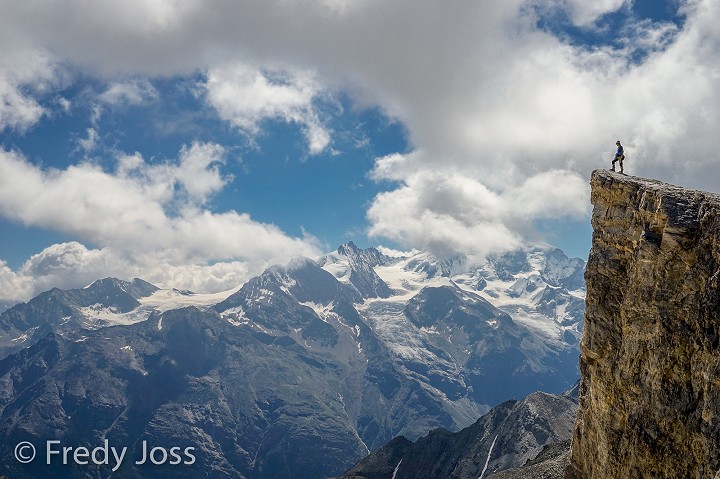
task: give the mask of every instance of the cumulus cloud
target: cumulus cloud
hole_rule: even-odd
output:
[[[34,291],[32,277],[24,275],[18,274],[9,267],[5,261],[0,260],[0,302],[13,302],[22,299],[29,298]]]
[[[569,217],[581,217],[588,212],[588,187],[584,179],[571,171],[557,170],[543,172],[529,178],[521,184],[502,191],[493,191],[480,181],[460,172],[447,169],[420,169],[402,178],[402,186],[377,196],[367,212],[370,224],[369,235],[390,238],[406,247],[416,247],[428,250],[442,257],[460,252],[480,257],[493,253],[509,251],[523,246],[533,232],[533,221],[544,218]],[[379,159],[371,177],[376,180],[398,180],[396,166],[403,161],[400,154]]]
[[[184,146],[180,152],[179,165],[174,172],[174,176],[186,191],[193,201],[201,204],[206,202],[209,196],[220,191],[230,179],[222,176],[219,167],[224,161],[225,149],[217,144],[207,144],[193,143],[190,147]]]
[[[241,63],[210,69],[204,86],[207,94],[207,100],[218,112],[223,119],[252,135],[258,134],[262,120],[276,119],[300,125],[305,135],[310,153],[317,154],[324,150],[330,142],[330,133],[322,124],[313,106],[313,101],[322,91],[318,82],[314,79],[312,74],[306,71],[286,72],[264,72]]]
[[[152,253],[135,252],[131,255],[113,246],[96,249],[88,248],[82,244],[74,241],[52,245],[32,256],[15,272],[0,261],[0,301],[16,301],[29,298],[38,293],[59,286],[66,288],[78,288],[86,286],[97,279],[110,276],[129,279],[135,277],[140,277],[157,285],[171,286],[196,291],[223,291],[233,288],[247,280],[249,276],[268,266],[267,260],[251,261],[228,261],[211,264],[203,263],[195,263],[175,265],[167,263],[163,257]]]
[[[0,78],[0,130],[7,128],[11,128],[24,129],[38,121],[45,111],[36,101],[23,95],[20,90],[19,85],[15,84],[7,79]]]
[[[26,51],[8,51],[0,47],[0,132],[5,129],[12,129],[23,131],[35,124],[43,116],[47,114],[47,110],[34,98],[33,94],[41,93],[56,81],[56,68],[49,56],[39,51],[34,50]]]
[[[609,167],[615,140],[621,139],[626,147],[626,170],[642,175],[704,189],[718,189],[717,151],[720,149],[720,3],[716,0],[679,0],[684,23],[632,22],[617,32],[617,44],[583,47],[538,26],[538,8],[546,5],[563,10],[579,28],[597,29],[601,16],[629,6],[629,0],[478,1],[439,2],[433,0],[268,0],[263,2],[211,0],[207,2],[76,0],[34,7],[32,2],[4,2],[0,23],[3,45],[21,45],[26,51],[53,51],[58,60],[107,79],[139,78],[134,85],[125,80],[105,91],[108,103],[152,98],[151,84],[139,79],[205,73],[204,96],[219,116],[250,135],[261,134],[264,120],[279,120],[299,125],[312,154],[322,151],[331,143],[330,126],[313,106],[319,99],[338,91],[346,92],[357,106],[375,106],[405,125],[414,153],[380,158],[370,176],[392,183],[368,208],[370,234],[393,239],[406,245],[440,250],[472,249],[479,252],[520,244],[538,218],[573,218],[585,213],[588,200],[585,180],[594,167]],[[61,230],[101,247],[135,243],[150,251],[161,248],[180,268],[181,258],[241,258],[243,261],[282,248],[298,251],[308,246],[303,238],[291,238],[238,212],[213,213],[203,209],[204,202],[227,181],[220,173],[222,154],[205,151],[201,157],[189,156],[175,165],[147,165],[141,155],[126,155],[111,175],[93,165],[79,164],[61,171],[42,171],[9,152],[2,152],[1,172],[17,175],[19,182],[0,189],[5,213],[27,223]],[[0,90],[15,117],[4,113],[0,128],[25,128],[43,115],[43,107],[21,88],[53,70],[15,62],[0,75]],[[233,246],[234,231],[257,231],[271,246],[264,249],[255,242],[248,249]],[[71,205],[76,211],[72,218],[57,205]],[[187,231],[218,231],[205,237]]]
[[[107,250],[89,250],[77,241],[49,246],[39,253],[32,256],[25,262],[17,273],[18,277],[25,279],[33,293],[47,290],[58,285],[66,287],[82,287],[100,278],[126,272],[120,262],[114,261],[108,254]]]
[[[594,167],[608,167],[614,141],[622,138],[632,173],[714,190],[720,177],[714,165],[720,114],[719,34],[710,32],[708,16],[720,14],[718,3],[698,1],[687,5],[687,21],[680,31],[675,25],[644,22],[629,32],[636,41],[621,49],[605,47],[588,48],[570,45],[548,33],[532,28],[493,32],[486,40],[496,46],[496,54],[480,51],[457,62],[472,74],[464,75],[456,68],[445,73],[454,75],[445,88],[439,84],[428,86],[435,94],[427,101],[407,96],[412,87],[394,96],[410,106],[403,109],[414,141],[423,148],[410,155],[395,155],[377,160],[372,178],[398,182],[400,187],[378,196],[368,210],[370,235],[395,239],[403,245],[463,252],[509,249],[532,235],[532,218],[576,218],[587,212],[589,197],[585,180]],[[621,7],[624,2],[605,2],[595,10],[577,11],[576,23],[592,22],[601,14]],[[639,48],[644,48],[648,58],[637,64],[633,59]]]
[[[0,214],[24,224],[58,231],[100,247],[92,250],[77,242],[52,246],[28,260],[19,272],[19,280],[3,264],[2,282],[15,285],[12,290],[20,294],[47,285],[84,283],[86,279],[117,273],[122,277],[133,275],[148,279],[157,278],[162,284],[182,287],[199,286],[201,290],[229,289],[250,272],[258,273],[261,267],[299,255],[318,255],[316,241],[311,237],[293,238],[274,225],[256,222],[248,214],[229,211],[215,213],[203,208],[206,200],[229,181],[220,172],[225,150],[217,144],[194,143],[181,149],[177,163],[147,164],[140,154],[119,156],[115,171],[105,171],[92,163],[82,163],[63,169],[43,169],[29,162],[18,152],[0,150]],[[31,289],[22,277],[35,277]],[[194,277],[201,270],[206,276]]]
[[[478,178],[480,169],[491,186],[504,187],[508,180],[516,184],[543,169],[569,166],[584,175],[601,160],[605,161],[617,136],[628,142],[628,159],[637,159],[637,172],[707,188],[719,177],[706,178],[708,153],[717,149],[716,135],[706,134],[718,123],[718,35],[711,21],[720,13],[716,0],[689,0],[678,2],[687,19],[679,32],[670,23],[632,22],[617,32],[628,48],[579,47],[538,28],[535,6],[550,5],[567,10],[579,26],[591,23],[602,15],[628,6],[627,0],[605,0],[601,2],[512,0],[503,2],[458,1],[441,7],[431,0],[383,2],[379,0],[345,1],[330,0],[209,2],[99,1],[89,5],[79,0],[47,5],[39,12],[26,2],[11,2],[4,7],[3,24],[13,41],[37,47],[51,45],[58,56],[94,72],[147,75],[207,72],[207,99],[225,119],[253,133],[264,118],[296,122],[305,132],[311,151],[318,152],[328,144],[328,130],[311,106],[319,91],[349,91],[357,103],[376,106],[405,123],[413,145],[430,152],[437,162],[473,163],[471,176]],[[676,173],[669,166],[678,157],[700,158]],[[632,60],[638,48],[651,48],[650,54],[641,64]],[[690,139],[680,146],[678,138]],[[86,37],[97,40],[88,46]]]
[[[86,138],[79,138],[75,141],[80,149],[87,154],[95,150],[98,145],[100,138],[98,131],[94,128],[86,128]]]
[[[576,25],[587,26],[597,21],[602,15],[619,10],[623,5],[627,4],[629,0],[597,0],[590,2],[582,0],[568,0],[568,4],[572,20]]]

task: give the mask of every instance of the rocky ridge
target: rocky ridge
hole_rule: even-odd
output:
[[[532,466],[532,470],[553,471],[559,479],[566,463],[569,444],[577,406],[576,390],[562,395],[554,395],[538,392],[532,394],[520,401],[507,401],[494,408],[472,425],[454,434],[442,429],[435,430],[413,443],[403,437],[398,437],[361,461],[339,479],[447,479],[476,479],[480,477],[527,477],[528,467]],[[512,472],[500,473],[511,468],[517,468]],[[517,476],[506,474],[522,474]]]
[[[584,294],[575,281],[584,264],[548,247],[490,258],[482,264],[468,265],[462,257],[440,260],[422,252],[403,253],[373,248],[362,250],[351,243],[317,259],[302,258],[269,269],[231,292],[211,295],[160,289],[141,281],[101,280],[79,290],[53,290],[0,313],[0,463],[12,468],[12,477],[108,477],[109,468],[23,466],[12,459],[12,444],[55,437],[71,444],[92,447],[106,439],[137,452],[143,442],[160,446],[197,445],[196,466],[172,470],[139,468],[127,463],[121,472],[123,477],[194,477],[211,470],[211,477],[281,478],[310,479],[337,474],[399,434],[414,440],[439,427],[451,432],[469,426],[492,407],[512,397],[521,398],[535,390],[562,392],[576,381],[578,345]]]
[[[585,324],[581,346],[581,373],[580,404],[566,479],[645,478],[684,479],[714,479],[720,471],[720,195],[684,189],[659,182],[598,170],[592,173],[593,243],[586,271],[587,293]]]

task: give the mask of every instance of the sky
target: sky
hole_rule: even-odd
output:
[[[625,144],[627,173],[710,191],[719,191],[720,109],[720,0],[508,0],[504,2],[407,0],[130,0],[0,1],[0,302],[22,301],[52,287],[81,287],[101,277],[142,278],[159,285],[212,293],[233,288],[270,265],[334,250],[342,242],[429,251],[441,257],[461,253],[475,259],[541,243],[556,245],[572,256],[587,258],[591,235],[588,179],[593,168],[608,168],[618,138]]]

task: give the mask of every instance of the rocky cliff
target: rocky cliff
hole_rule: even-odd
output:
[[[580,407],[573,438],[570,463],[565,474],[566,479],[641,478],[714,479],[720,468],[720,195],[688,190],[658,182],[597,170],[592,175],[593,243],[586,271],[587,291],[585,323],[581,348],[581,376]]]

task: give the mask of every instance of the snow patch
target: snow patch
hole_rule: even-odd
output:
[[[202,309],[211,307],[219,303],[240,289],[240,285],[232,290],[215,293],[201,294],[171,289],[164,289],[156,291],[151,295],[137,300],[142,304],[140,309],[153,310],[162,313],[174,309],[190,306],[194,306]]]
[[[231,324],[235,326],[241,326],[246,325],[252,321],[247,317],[244,310],[241,306],[237,306],[224,311],[221,313],[221,317]]]
[[[31,333],[25,333],[20,336],[11,340],[12,343],[20,342],[24,342],[30,337]],[[34,328],[30,331],[32,332],[33,331],[38,328]]]
[[[396,476],[399,470],[400,466],[402,462],[402,459],[401,459],[395,468],[392,477],[392,479],[396,479]]]
[[[350,283],[350,276],[351,268],[350,263],[347,257],[343,255],[339,255],[338,253],[329,253],[320,258],[319,263],[323,269],[330,273],[339,281],[345,283]]]
[[[485,462],[484,467],[478,479],[483,479],[484,475],[487,470],[488,466],[494,446],[498,437],[497,435],[496,435],[491,445]]]

